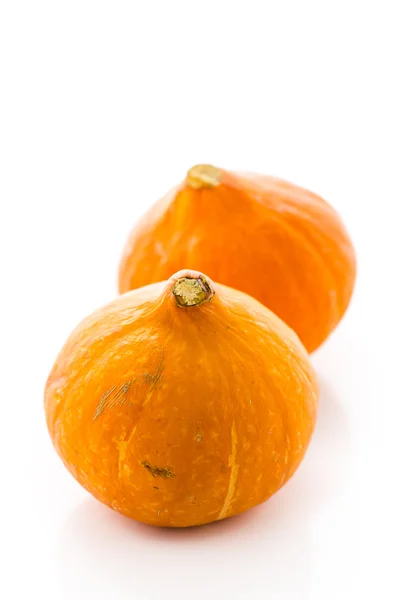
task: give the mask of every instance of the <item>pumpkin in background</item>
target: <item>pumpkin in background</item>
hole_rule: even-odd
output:
[[[198,525],[235,515],[266,500],[288,480],[302,460],[314,428],[317,402],[316,380],[306,352],[293,331],[258,301],[240,292],[215,283],[199,272],[182,271],[166,282],[157,283],[123,295],[85,320],[72,334],[57,359],[46,385],[45,404],[48,427],[55,447],[67,467],[77,480],[98,499],[124,515],[152,525],[178,527]]]
[[[287,182],[271,177],[256,175],[240,175],[207,165],[197,165],[190,170],[185,181],[152,207],[134,229],[127,244],[120,267],[119,278],[120,293],[166,279],[183,267],[208,273],[214,280],[252,295],[280,317],[296,332],[309,352],[313,351],[324,341],[340,320],[349,304],[355,282],[356,264],[354,249],[340,218],[331,206],[315,194]]]

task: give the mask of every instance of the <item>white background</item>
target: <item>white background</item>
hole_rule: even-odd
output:
[[[29,1],[0,1],[0,78],[1,326],[0,543],[2,548],[0,596],[7,600],[28,598],[119,600],[313,599],[399,598],[398,578],[400,366],[399,273],[400,57],[398,1],[213,1]],[[321,385],[320,415],[316,433],[304,463],[290,483],[269,502],[243,516],[201,528],[186,530],[160,530],[131,522],[97,503],[70,477],[53,450],[45,426],[42,401],[44,383],[58,351],[76,322],[116,294],[117,263],[129,229],[145,208],[185,176],[186,169],[198,162],[277,175],[314,190],[331,202],[342,215],[358,251],[359,273],[353,304],[339,328],[312,357]]]

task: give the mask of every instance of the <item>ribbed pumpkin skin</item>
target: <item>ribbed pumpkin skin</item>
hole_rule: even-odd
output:
[[[216,281],[245,292],[260,301],[294,329],[309,352],[315,350],[327,337],[341,319],[349,304],[355,282],[356,262],[353,246],[339,217],[332,207],[315,194],[284,181],[271,177],[256,175],[242,175],[220,170],[220,182],[213,187],[194,188],[186,181],[153,206],[136,226],[129,239],[121,262],[119,276],[119,289],[121,293],[170,277],[173,273],[182,268],[197,269],[206,273]]]
[[[314,428],[317,404],[317,383],[306,352],[294,332],[265,307],[249,296],[221,285],[210,284],[215,293],[209,302],[198,306],[178,307],[172,291],[182,272],[166,282],[157,283],[121,296],[83,321],[71,335],[58,357],[46,384],[45,405],[48,427],[55,448],[74,477],[99,500],[127,516],[152,525],[178,527],[198,525],[234,515],[265,501],[287,481],[302,460]],[[200,274],[184,271],[184,278],[196,278]]]

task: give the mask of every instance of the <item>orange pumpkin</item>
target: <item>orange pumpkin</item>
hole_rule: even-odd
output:
[[[239,175],[207,165],[197,165],[189,171],[186,180],[150,209],[132,232],[122,259],[119,276],[119,289],[121,293],[167,278],[183,267],[206,272],[216,281],[248,293],[263,303],[295,330],[309,352],[317,348],[337,325],[349,304],[355,282],[356,262],[353,246],[339,217],[332,207],[315,194],[279,179],[257,175]]]
[[[169,280],[142,288],[121,296],[88,318],[74,331],[59,355],[46,385],[45,404],[48,427],[54,444],[66,466],[78,481],[98,499],[128,517],[153,525],[179,527],[202,524],[237,514],[266,500],[288,480],[303,458],[315,424],[317,399],[316,380],[306,352],[293,331],[256,300],[238,291],[215,284],[199,272],[181,271]]]

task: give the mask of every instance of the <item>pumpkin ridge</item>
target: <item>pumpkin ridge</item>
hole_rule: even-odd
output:
[[[290,225],[295,232],[297,226],[300,233],[309,243],[314,249],[316,254],[318,254],[325,265],[326,269],[331,273],[336,289],[340,287],[340,281],[335,274],[334,268],[330,259],[330,255],[323,254],[318,250],[317,243],[317,239],[312,235],[308,233],[306,225],[310,225],[310,230],[318,235],[318,225],[310,218],[305,210],[303,206],[297,206],[284,200],[282,203],[286,211],[282,213],[283,217],[287,216],[292,219],[296,219],[296,223],[292,223],[286,219],[286,223]],[[354,254],[351,247],[343,242],[341,248],[346,257],[353,258]],[[343,294],[344,310],[348,306],[350,299]],[[339,215],[335,215],[344,231],[343,234],[345,234],[344,225],[341,221]],[[331,236],[326,235],[325,237],[332,241]],[[339,306],[337,311],[341,314],[342,310]],[[321,237],[325,233],[321,231]],[[338,245],[337,239],[334,244]]]
[[[237,482],[239,466],[236,462],[237,446],[238,439],[237,438],[236,424],[233,420],[231,430],[231,453],[229,459],[229,465],[231,468],[231,472],[227,491],[223,505],[216,520],[221,520],[227,516],[230,510]]]
[[[301,241],[306,248],[310,251],[316,263],[319,263],[320,265],[327,274],[331,282],[334,284],[331,289],[334,291],[334,305],[331,304],[331,309],[334,314],[331,314],[329,318],[329,324],[330,332],[334,328],[338,321],[338,315],[340,311],[338,304],[336,285],[336,281],[331,271],[328,267],[325,260],[320,253],[315,247],[313,243],[307,237],[302,229],[296,230],[294,225],[285,219],[282,214],[282,219],[279,219],[282,225],[286,230],[291,232],[292,236]],[[332,296],[330,296],[330,302],[332,302]],[[312,346],[309,352],[314,349]],[[290,327],[294,324],[289,323]]]

